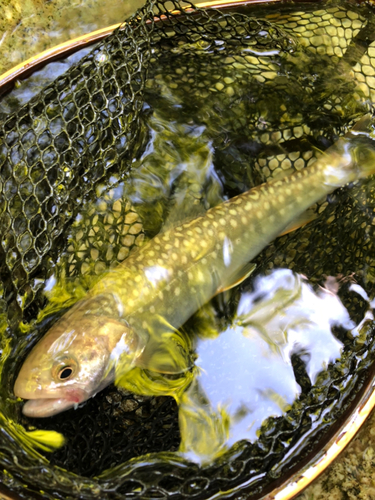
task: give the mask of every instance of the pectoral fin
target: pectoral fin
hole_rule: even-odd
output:
[[[141,356],[137,359],[136,364],[139,367],[158,373],[173,375],[181,374],[191,367],[191,363],[189,358],[189,353],[186,353],[181,345],[173,340],[169,340],[163,339],[159,341],[152,339],[148,343]]]
[[[250,262],[250,263],[247,264],[232,276],[227,284],[224,285],[217,290],[217,294],[218,294],[231,289],[243,282],[246,279],[252,274],[256,267],[256,264]]]
[[[137,359],[135,363],[138,367],[159,373],[173,375],[180,374],[190,369],[193,364],[193,360],[191,355],[192,349],[190,340],[187,335],[173,328],[164,318],[157,316],[153,322],[149,332],[149,339],[143,352]]]
[[[279,235],[279,237],[287,234],[296,230],[314,220],[318,217],[318,215],[314,210],[310,209],[308,209],[308,210],[301,214],[299,216],[292,220],[292,221]]]

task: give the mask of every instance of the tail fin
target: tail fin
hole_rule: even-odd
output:
[[[323,154],[317,161],[323,163],[325,174],[325,183],[333,188],[341,187],[346,184],[368,176],[375,173],[375,118],[370,114],[366,114],[357,122],[351,130],[337,141],[329,148]]]
[[[369,175],[375,174],[375,119],[370,113],[363,116],[354,126],[349,133],[344,136],[348,141],[354,169],[356,173],[357,178],[367,177]]]

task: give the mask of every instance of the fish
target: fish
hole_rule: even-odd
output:
[[[210,209],[203,214],[161,232],[130,254],[127,259],[104,275],[89,291],[86,296],[65,313],[34,346],[21,367],[14,385],[14,396],[27,400],[21,409],[27,417],[47,417],[74,407],[94,396],[106,386],[124,376],[136,366],[166,374],[180,373],[190,368],[177,342],[168,356],[162,355],[163,339],[168,338],[168,332],[175,332],[200,308],[214,296],[239,284],[251,274],[255,267],[251,262],[273,239],[307,223],[304,215],[312,205],[338,188],[375,173],[375,147],[372,115],[365,115],[346,135],[340,138],[312,164],[304,169],[255,187]]]

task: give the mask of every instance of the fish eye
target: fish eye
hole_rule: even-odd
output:
[[[68,366],[66,366],[59,370],[58,377],[61,380],[65,380],[69,378],[70,378],[73,373],[73,371],[72,367]]]
[[[64,356],[62,360],[61,358],[53,367],[52,371],[54,379],[58,382],[64,382],[69,380],[75,375],[77,366],[77,362],[69,357]]]

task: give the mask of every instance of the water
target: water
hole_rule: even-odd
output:
[[[173,48],[170,58],[159,58],[156,51],[148,81],[142,118],[145,141],[132,163],[132,170],[125,175],[115,169],[107,182],[97,187],[95,196],[82,207],[69,231],[66,245],[46,289],[53,313],[80,297],[109,266],[117,265],[133,247],[158,233],[165,224],[173,224],[189,215],[196,199],[205,209],[291,169],[303,169],[360,115],[366,112],[374,96],[372,42],[365,55],[356,39],[372,11],[333,4],[327,10],[309,5],[304,12],[288,6],[281,12],[273,11],[269,17],[287,32],[279,38],[284,47],[269,47],[261,53],[248,45],[238,55],[220,60],[220,44],[193,44]],[[372,199],[374,184],[371,179],[340,190],[314,207],[319,217],[305,228],[278,239],[256,258],[256,272],[239,287],[218,297],[187,323],[185,334],[195,338],[196,377],[179,406],[180,423],[184,419],[183,441],[187,457],[195,460],[210,459],[244,439],[254,443],[295,406],[306,403],[306,396],[328,376],[324,371],[346,352],[355,352],[364,340],[372,314],[369,302],[374,298]],[[69,416],[49,422],[32,422],[40,428],[53,428],[69,436],[69,424],[86,415],[85,408],[103,404],[113,394],[107,392]],[[1,102],[3,114],[30,98],[32,87],[49,76],[47,69],[31,83],[25,83]],[[353,61],[340,40],[344,27],[357,59]],[[112,465],[154,449],[142,448],[142,453],[119,455]],[[58,64],[61,72],[70,64],[69,60]],[[317,428],[323,416],[314,417]],[[146,388],[152,393],[152,377]],[[76,463],[72,470],[81,472]],[[355,280],[357,288],[349,286]]]

